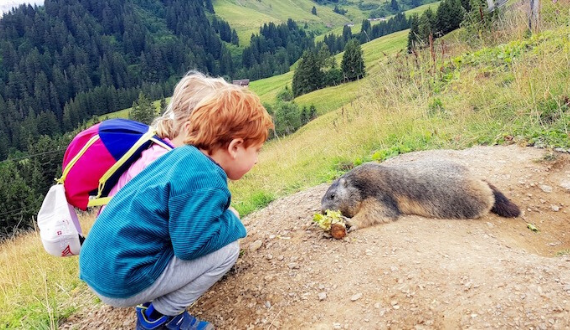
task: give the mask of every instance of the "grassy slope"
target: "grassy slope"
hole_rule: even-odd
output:
[[[420,14],[429,8],[430,8],[435,12],[440,2],[435,2],[429,4],[423,5],[407,11],[405,13],[407,17],[409,17],[414,14]],[[344,26],[339,26],[331,29],[331,30],[316,37],[315,36],[315,41],[322,41],[325,35],[330,33],[341,36],[343,32]],[[367,17],[363,17],[363,18],[354,22],[354,26],[350,28],[353,34],[360,33],[362,25],[361,21]],[[371,24],[372,26],[381,22],[382,21],[372,21]],[[386,18],[388,19],[392,17],[392,16]]]
[[[299,24],[307,24],[311,29],[320,33],[324,33],[332,28],[340,26],[342,32],[342,26],[351,22],[360,22],[369,15],[358,9],[357,1],[347,1],[351,4],[342,7],[349,10],[345,16],[334,13],[333,11],[334,5],[322,6],[310,0],[265,0],[261,1],[255,0],[213,0],[216,13],[229,23],[232,28],[236,29],[240,40],[240,45],[249,45],[250,35],[259,33],[259,28],[265,23],[273,22],[277,24],[286,22],[288,18],[292,18]],[[317,15],[312,15],[311,10],[314,5],[317,11]]]
[[[366,78],[362,80],[323,89],[306,94],[299,97],[295,100],[300,106],[308,106],[312,104],[316,105],[318,113],[321,114],[337,109],[343,105],[348,103],[356,97],[356,94],[366,80]],[[374,75],[377,71],[378,67],[387,56],[392,55],[404,49],[407,43],[407,38],[408,30],[404,30],[372,41],[363,45],[362,46],[363,53],[366,69],[369,75]],[[249,87],[259,95],[263,102],[273,103],[279,91],[280,91],[288,85],[290,88],[294,72],[291,71],[284,74],[251,82]],[[337,62],[339,66],[342,60],[343,52],[335,56]]]

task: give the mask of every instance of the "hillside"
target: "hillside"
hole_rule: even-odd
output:
[[[302,25],[306,24],[311,30],[322,33],[336,27],[344,25],[353,22],[359,22],[368,17],[364,11],[358,9],[358,2],[354,1],[347,1],[345,7],[349,8],[348,12],[346,16],[333,12],[334,5],[330,4],[326,5],[321,5],[311,0],[291,0],[287,1],[269,0],[260,1],[254,0],[215,0],[213,3],[217,14],[225,19],[237,31],[241,41],[245,45],[249,44],[249,37],[253,34],[259,32],[259,28],[265,23],[272,22],[276,24],[286,22],[288,18],[293,18]],[[310,13],[313,6],[317,9],[317,16]]]
[[[223,17],[237,32],[243,45],[248,45],[250,36],[258,32],[260,27],[265,23],[272,22],[276,24],[286,22],[288,18],[292,18],[318,35],[330,32],[341,34],[343,26],[347,24],[354,24],[353,31],[359,32],[362,20],[369,18],[385,4],[378,1],[358,1],[354,0],[338,1],[290,0],[289,1],[267,0],[260,1],[256,0],[214,0],[213,4],[217,15]],[[409,10],[410,13],[417,12],[423,12],[430,5],[418,6],[415,10]],[[344,15],[334,12],[335,6],[347,11]],[[432,0],[415,2],[419,4],[436,2]],[[402,6],[408,5],[413,2],[401,1]],[[317,15],[311,13],[313,7],[315,7]],[[392,14],[380,16],[388,19]],[[404,11],[410,9],[402,7]],[[321,40],[322,36],[315,40]]]

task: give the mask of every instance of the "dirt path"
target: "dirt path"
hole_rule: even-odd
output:
[[[439,220],[410,216],[402,217],[398,221],[350,233],[343,241],[325,238],[322,231],[312,223],[312,215],[319,210],[320,199],[328,185],[320,185],[274,202],[264,209],[243,219],[249,235],[242,243],[244,254],[230,273],[190,308],[190,312],[215,324],[218,329],[478,329],[568,329],[570,325],[570,155],[564,154],[550,155],[544,150],[514,146],[476,147],[461,151],[439,150],[406,154],[387,161],[391,163],[405,162],[427,157],[448,158],[470,166],[474,172],[490,181],[522,208],[524,214],[516,219],[505,219],[492,214],[476,220]],[[134,329],[134,313],[132,309],[117,309],[101,306],[88,312],[71,316],[61,329]],[[535,233],[526,226],[530,223],[539,230]]]

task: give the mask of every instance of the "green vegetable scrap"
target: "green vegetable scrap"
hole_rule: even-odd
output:
[[[324,214],[318,213],[314,214],[313,221],[317,223],[323,230],[328,231],[331,229],[331,225],[337,223],[344,224],[344,222],[343,217],[339,211],[326,210]]]
[[[527,224],[527,228],[534,232],[538,232],[538,230],[533,224],[529,223]]]

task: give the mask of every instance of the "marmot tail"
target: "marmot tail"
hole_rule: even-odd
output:
[[[512,202],[502,193],[494,186],[491,184],[488,185],[492,189],[495,200],[494,204],[491,210],[491,212],[498,214],[500,216],[510,218],[518,217],[520,214],[520,210],[518,206]]]

